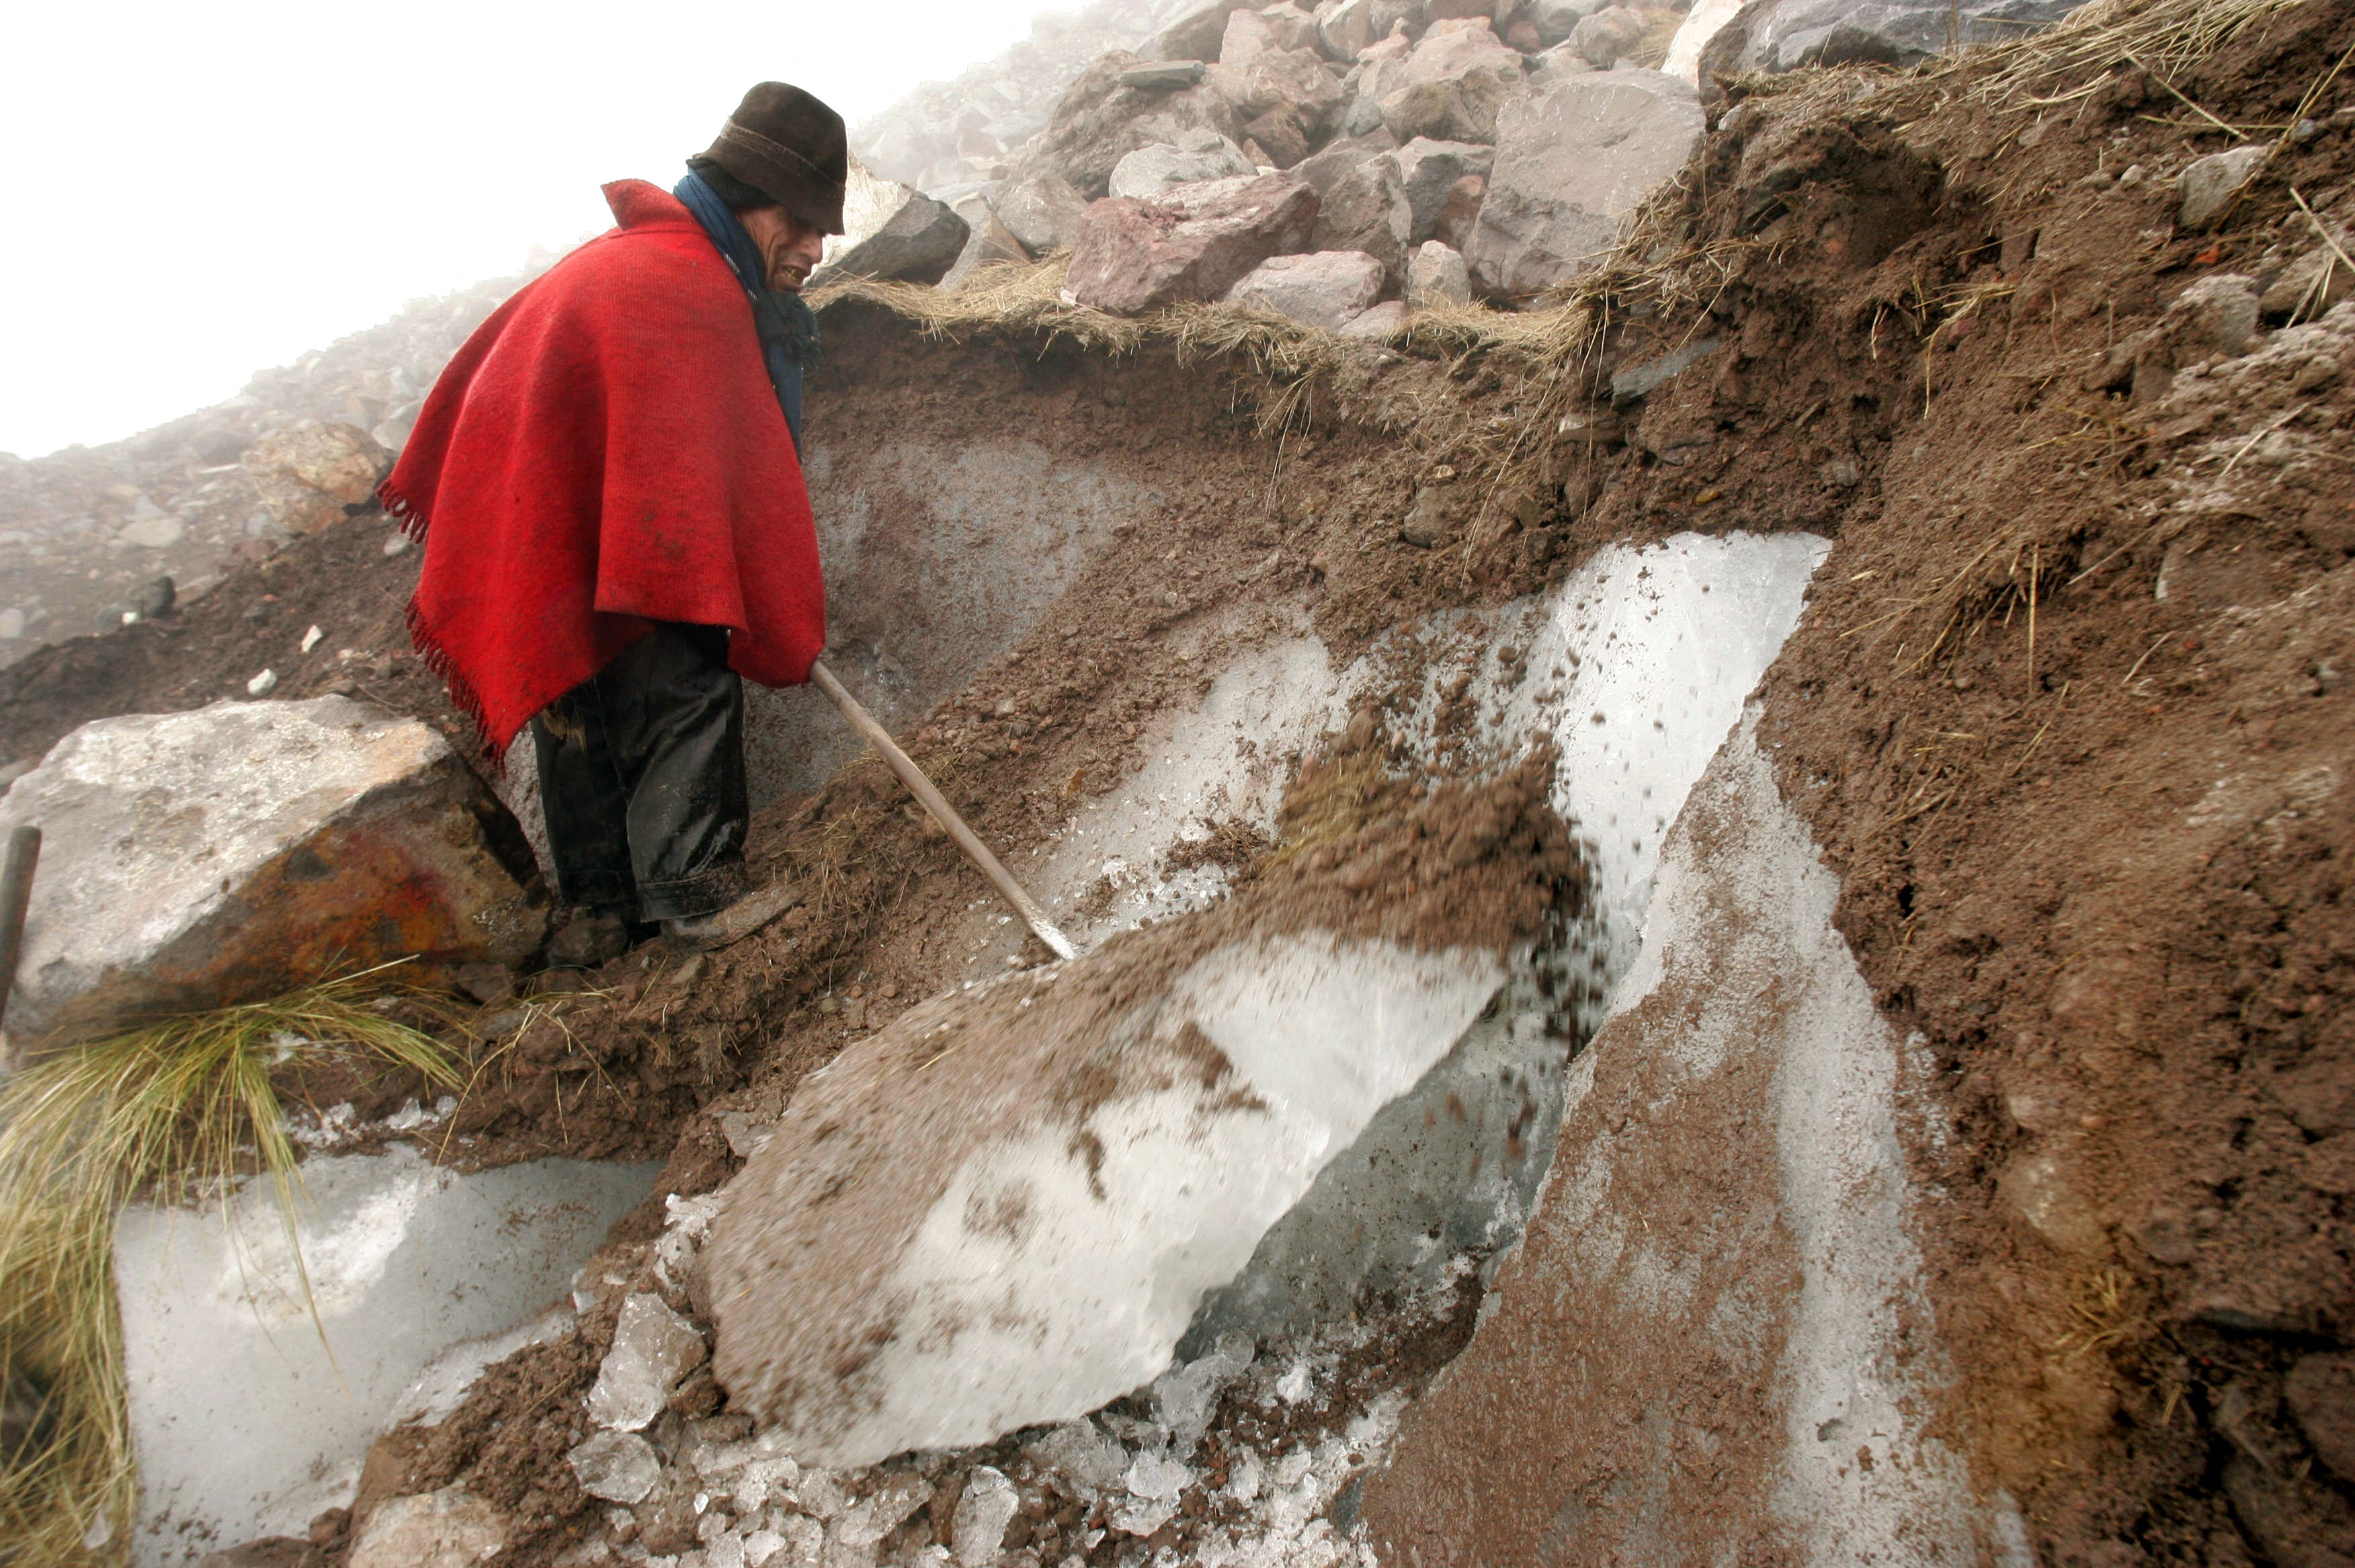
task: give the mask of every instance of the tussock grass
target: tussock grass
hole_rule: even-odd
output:
[[[2165,79],[2222,49],[2251,28],[2306,0],[2093,0],[2051,27],[2019,39],[1978,49],[1923,67],[1924,80],[1965,83],[1983,101],[2018,100],[2025,108],[2072,102],[2094,90],[2100,77],[2116,63],[2131,62]],[[2054,84],[2073,77],[2085,79],[2057,93]]]
[[[0,1562],[28,1566],[123,1558],[136,1498],[112,1250],[118,1214],[133,1200],[180,1200],[250,1174],[269,1180],[292,1243],[301,1182],[272,1074],[307,1059],[357,1058],[417,1073],[440,1089],[463,1087],[464,1065],[448,1049],[377,1006],[389,991],[433,1007],[372,971],[308,987],[277,1000],[174,1018],[34,1061],[0,1085],[0,1382],[38,1392],[37,1439],[0,1458]]]

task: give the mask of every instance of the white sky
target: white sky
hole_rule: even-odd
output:
[[[70,443],[106,443],[234,395],[251,374],[388,317],[404,303],[517,270],[533,242],[555,248],[608,225],[598,185],[628,176],[670,184],[756,80],[788,80],[816,92],[855,123],[924,80],[950,78],[1027,35],[1030,15],[1052,0],[781,0],[661,5],[643,0],[411,0],[388,5],[283,0],[125,1],[10,5],[0,51],[0,188],[9,192],[0,239],[0,450],[33,457]]]

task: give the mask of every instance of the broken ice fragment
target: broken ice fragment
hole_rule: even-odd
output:
[[[623,1305],[613,1343],[588,1399],[589,1414],[601,1425],[623,1431],[638,1431],[654,1421],[686,1374],[702,1362],[706,1354],[703,1339],[691,1324],[654,1294],[634,1292]]]
[[[1152,1535],[1175,1516],[1178,1506],[1176,1499],[1152,1500],[1131,1499],[1123,1501],[1111,1509],[1107,1517],[1111,1526],[1124,1532],[1141,1537]]]
[[[1124,1445],[1103,1434],[1088,1418],[1082,1417],[1057,1428],[1025,1447],[1024,1454],[1042,1468],[1060,1473],[1100,1492],[1123,1485],[1130,1466],[1130,1454]]]
[[[1007,1528],[1021,1505],[1014,1486],[1002,1473],[986,1465],[973,1469],[954,1513],[953,1529],[954,1556],[960,1568],[990,1568],[997,1563]]]
[[[1156,1419],[1170,1431],[1180,1453],[1190,1452],[1207,1430],[1212,1413],[1225,1387],[1251,1366],[1255,1348],[1249,1335],[1231,1333],[1220,1336],[1214,1351],[1161,1377],[1151,1387]]]
[[[636,1505],[650,1494],[661,1479],[661,1464],[653,1445],[635,1432],[606,1431],[596,1434],[570,1452],[567,1458],[583,1492],[591,1497],[625,1505]]]
[[[1127,1489],[1135,1497],[1157,1499],[1174,1499],[1195,1479],[1195,1471],[1182,1463],[1153,1454],[1142,1454],[1133,1462],[1126,1481]]]

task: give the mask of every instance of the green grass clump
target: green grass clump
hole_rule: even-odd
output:
[[[270,1180],[291,1243],[301,1182],[273,1074],[340,1057],[416,1072],[436,1088],[460,1088],[464,1063],[449,1048],[379,1009],[388,987],[378,970],[314,986],[272,1001],[160,1019],[127,1033],[39,1057],[0,1084],[0,1388],[39,1403],[38,1437],[0,1456],[0,1563],[26,1568],[126,1557],[136,1496],[112,1257],[116,1218],[131,1200],[174,1201],[220,1190],[224,1183],[257,1174]]]

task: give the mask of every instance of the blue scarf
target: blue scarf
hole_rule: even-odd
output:
[[[768,289],[764,261],[736,215],[701,176],[691,170],[674,188],[673,195],[691,210],[743,288],[751,304],[766,368],[798,453],[802,449],[802,398],[804,371],[817,361],[818,334],[814,314],[796,293]]]

